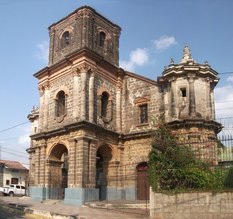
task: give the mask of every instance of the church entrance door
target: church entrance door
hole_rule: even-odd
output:
[[[146,162],[141,162],[143,163],[138,164],[136,170],[137,168],[137,199],[140,200],[148,200],[149,198],[149,184],[148,180],[147,173],[148,166]]]
[[[59,144],[55,146],[54,146],[50,154],[49,159],[49,167],[48,165],[49,171],[49,175],[48,179],[49,191],[48,198],[51,199],[64,199],[64,196],[65,188],[67,188],[68,182],[68,151],[65,145]]]
[[[109,162],[111,160],[112,156],[112,151],[110,147],[106,145],[102,145],[104,146],[99,147],[97,151],[96,158],[96,188],[100,189],[99,190],[99,200],[106,200],[107,198],[107,192],[108,180]]]

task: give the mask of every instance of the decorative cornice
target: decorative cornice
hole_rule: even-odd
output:
[[[172,121],[167,123],[169,127],[174,128],[180,128],[184,127],[186,128],[190,127],[197,126],[208,128],[210,128],[214,130],[216,134],[220,132],[221,131],[223,127],[222,124],[219,123],[213,120],[197,119],[187,119],[183,120],[178,120]]]

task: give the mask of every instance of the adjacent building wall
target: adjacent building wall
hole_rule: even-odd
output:
[[[182,193],[171,195],[161,193],[157,193],[151,192],[150,195],[150,214],[151,218],[158,219],[171,219],[169,218],[182,219],[186,218],[190,219],[211,218],[224,218],[228,219],[233,218],[233,192],[219,192],[215,193],[207,192],[202,192]]]

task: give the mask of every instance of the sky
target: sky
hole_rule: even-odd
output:
[[[122,28],[119,52],[120,66],[128,70],[155,80],[161,75],[165,66],[169,65],[170,59],[174,58],[175,63],[179,63],[182,57],[183,49],[186,44],[190,47],[193,59],[198,63],[202,64],[207,60],[210,66],[218,72],[220,80],[215,90],[216,112],[216,118],[225,123],[233,118],[233,16],[233,0],[0,0],[0,18],[1,22],[0,47],[0,96],[1,100],[0,115],[0,159],[19,161],[27,167],[29,163],[28,156],[26,149],[30,147],[30,134],[31,128],[27,117],[34,106],[39,106],[39,97],[37,81],[32,75],[48,65],[48,50],[49,40],[48,27],[83,5],[91,6],[98,12]],[[231,131],[233,125],[226,125],[226,133]]]

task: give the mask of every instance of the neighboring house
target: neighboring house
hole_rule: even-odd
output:
[[[25,186],[27,185],[28,175],[29,170],[25,167],[19,162],[18,161],[0,160],[0,187],[3,187],[8,186],[11,184],[17,184]]]
[[[192,57],[189,47],[185,46],[181,60],[176,64],[173,58],[157,80],[152,80],[125,70],[119,67],[119,41],[121,28],[107,19],[90,7],[85,5],[49,27],[50,41],[48,66],[33,75],[37,78],[40,97],[39,108],[34,108],[28,118],[32,123],[31,145],[28,151],[30,158],[30,177],[29,181],[31,197],[36,200],[41,200],[53,198],[64,198],[64,203],[80,205],[91,200],[105,200],[122,199],[127,200],[148,199],[148,184],[146,184],[146,174],[148,157],[151,147],[151,136],[152,122],[162,116],[166,122],[175,132],[182,143],[190,145],[195,149],[200,157],[213,160],[213,164],[217,164],[217,134],[221,129],[221,125],[215,121],[214,89],[218,81],[217,72],[206,62],[202,64],[197,63]]]

